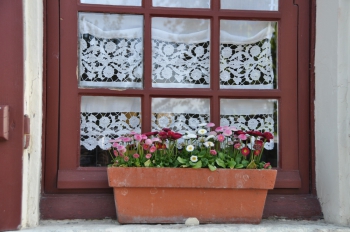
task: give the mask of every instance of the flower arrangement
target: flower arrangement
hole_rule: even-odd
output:
[[[160,167],[209,168],[212,172],[218,168],[243,169],[271,169],[271,165],[261,160],[265,142],[269,142],[274,137],[270,132],[250,131],[244,131],[230,126],[217,127],[212,123],[200,124],[197,132],[189,132],[182,134],[175,132],[168,128],[165,128],[161,131],[140,134],[133,132],[110,141],[112,144],[111,152],[112,160],[110,167]]]

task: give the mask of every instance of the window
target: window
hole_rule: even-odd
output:
[[[113,137],[131,130],[145,132],[167,127],[182,131],[195,130],[197,124],[210,121],[218,125],[231,125],[241,128],[273,132],[276,138],[265,147],[268,151],[265,158],[279,170],[274,193],[309,193],[309,174],[308,157],[308,69],[305,65],[307,57],[300,49],[308,47],[308,41],[301,41],[298,22],[299,17],[308,18],[307,14],[301,14],[299,7],[293,1],[263,0],[223,0],[219,1],[199,0],[195,1],[123,0],[62,0],[48,5],[51,20],[47,30],[48,51],[47,114],[45,189],[46,193],[96,193],[107,192],[106,169],[110,156],[104,151],[110,146],[108,141]],[[59,57],[51,55],[59,51]]]

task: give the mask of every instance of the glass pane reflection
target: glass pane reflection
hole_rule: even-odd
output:
[[[170,7],[189,8],[210,8],[210,0],[190,0],[192,1],[184,0],[153,0],[153,6],[160,7]]]
[[[141,0],[81,0],[81,3],[88,4],[92,4],[109,5],[113,5],[130,6],[141,6]]]
[[[244,10],[250,10],[269,11],[278,11],[278,0],[221,0],[221,9],[225,9]]]

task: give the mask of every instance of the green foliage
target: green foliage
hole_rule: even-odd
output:
[[[226,128],[226,131],[220,131],[213,133],[209,132],[204,129],[198,130],[199,135],[187,133],[185,136],[167,129],[160,132],[152,132],[142,135],[134,133],[129,135],[123,136],[111,141],[113,145],[110,151],[112,159],[112,163],[109,167],[167,167],[190,168],[208,168],[212,171],[222,168],[239,169],[245,168],[250,169],[264,169],[271,168],[271,165],[260,160],[266,140],[271,139],[272,135],[259,132],[245,132],[241,131],[237,132],[236,128]],[[254,144],[248,144],[248,141],[259,141]],[[179,142],[181,137],[182,143]],[[238,135],[245,135],[239,137]]]

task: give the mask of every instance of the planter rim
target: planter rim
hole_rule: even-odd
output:
[[[162,188],[203,188],[248,189],[273,189],[275,184],[277,170],[271,169],[218,169],[215,171],[211,171],[206,168],[195,169],[191,168],[156,168],[122,167],[107,167],[109,187],[132,187],[141,188],[145,187]]]

